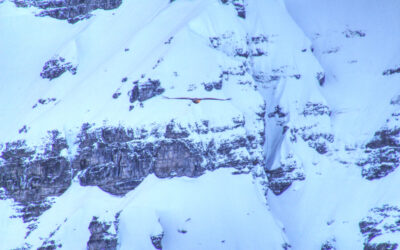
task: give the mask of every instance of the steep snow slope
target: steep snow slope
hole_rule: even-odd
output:
[[[95,215],[101,221],[112,222],[116,221],[109,231],[114,233],[117,227],[120,249],[153,249],[151,235],[165,234],[162,243],[164,249],[261,249],[268,245],[274,249],[279,249],[284,241],[280,231],[267,209],[263,195],[255,188],[251,175],[231,175],[232,169],[222,169],[202,176],[197,179],[181,178],[161,180],[154,176],[149,176],[138,188],[122,198],[114,197],[105,193],[96,187],[82,187],[76,181],[64,195],[56,199],[54,204],[50,210],[44,213],[38,221],[38,229],[32,232],[27,241],[34,248],[40,247],[43,240],[39,237],[47,236],[54,232],[50,238],[66,249],[84,249],[90,236],[87,226]],[[119,212],[118,217],[113,217]],[[19,245],[14,242],[14,247]]]
[[[277,0],[227,1],[210,0],[148,1],[124,1],[107,11],[87,7],[90,13],[75,17],[74,2],[65,2],[68,8],[57,9],[61,3],[50,3],[45,11],[54,11],[59,20],[40,14],[44,10],[32,7],[17,8],[13,1],[0,1],[0,47],[4,49],[0,61],[2,80],[0,87],[0,164],[0,219],[4,229],[0,236],[1,248],[125,249],[329,249],[395,249],[400,243],[398,220],[400,216],[399,176],[400,154],[400,94],[399,75],[400,5],[395,1],[380,3],[372,1],[281,1]],[[198,104],[173,97],[210,97],[224,100],[203,100]],[[87,0],[78,4],[96,4]]]
[[[400,107],[393,105],[400,92],[399,75],[389,70],[398,67],[400,27],[399,11],[400,5],[395,0],[383,3],[372,1],[305,1],[301,2],[288,0],[285,2],[290,14],[311,40],[315,55],[325,71],[325,82],[321,92],[332,110],[331,123],[335,137],[334,150],[325,157],[317,156],[304,152],[308,159],[304,165],[306,174],[305,181],[292,186],[287,192],[277,197],[273,195],[268,196],[269,203],[275,216],[280,219],[285,226],[288,238],[294,249],[317,249],[323,247],[327,249],[360,249],[368,246],[372,249],[395,249],[400,242],[400,238],[393,226],[375,213],[371,213],[369,209],[384,208],[384,203],[395,207],[400,205],[400,198],[398,194],[400,178],[398,169],[390,174],[382,173],[383,179],[369,180],[361,177],[359,161],[371,152],[367,143],[371,142],[375,132],[383,128],[393,132],[379,147],[381,157],[385,157],[383,150],[391,150],[387,157],[392,158],[391,162],[398,166],[398,146],[389,142],[398,138],[397,130],[399,123],[397,116]],[[384,165],[377,157],[372,161],[383,169]],[[386,229],[380,229],[377,224],[385,225]],[[368,229],[364,226],[363,221],[368,221]],[[363,153],[366,143],[368,148]]]

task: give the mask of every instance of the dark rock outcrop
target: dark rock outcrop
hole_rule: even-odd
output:
[[[305,117],[307,117],[307,123],[308,125],[290,128],[290,142],[297,142],[297,137],[300,136],[311,148],[315,149],[318,153],[323,154],[327,153],[329,150],[329,145],[334,142],[334,135],[330,131],[325,128],[321,128],[319,125],[323,120],[328,121],[331,114],[329,107],[321,103],[315,103],[309,102],[305,104],[302,114]]]
[[[231,4],[235,7],[238,16],[245,19],[246,17],[246,9],[245,7],[244,0],[222,0],[220,1],[224,4]]]
[[[366,35],[365,32],[364,32],[360,30],[352,30],[349,29],[345,30],[345,31],[341,33],[344,34],[346,38],[363,37],[367,36]]]
[[[162,94],[165,90],[165,89],[160,86],[161,84],[159,80],[154,80],[149,78],[148,80],[143,82],[139,81],[137,81],[133,82],[134,86],[131,91],[130,90],[128,94],[130,98],[130,100],[129,98],[130,103],[134,103],[136,101],[142,102],[147,100],[155,96]]]
[[[382,74],[386,76],[398,73],[400,73],[400,67],[396,68],[394,68],[385,70]]]
[[[323,86],[325,82],[325,73],[323,72],[317,72],[317,76],[316,77],[318,81],[320,86]]]
[[[58,58],[52,59],[46,62],[44,66],[40,75],[43,79],[49,79],[50,81],[56,78],[57,78],[67,71],[74,75],[76,74],[77,66],[73,66],[70,62],[66,62],[64,57],[59,57]]]
[[[150,132],[145,130],[136,131],[119,128],[99,128],[89,132],[88,125],[83,126],[79,139],[79,145],[78,154],[71,167],[76,170],[83,170],[79,176],[81,185],[96,185],[107,192],[117,195],[123,195],[137,186],[148,175],[153,173],[160,178],[179,176],[195,177],[200,175],[206,170],[211,170],[222,167],[250,168],[262,162],[259,157],[239,156],[234,154],[235,150],[243,149],[250,152],[257,146],[253,145],[256,140],[255,138],[244,138],[238,137],[218,144],[212,140],[205,145],[199,142],[194,142],[187,138],[189,133],[170,128],[173,126],[180,127],[171,122],[166,128],[165,133],[155,130]],[[197,131],[203,134],[224,132],[225,129],[209,128],[200,125],[203,129]],[[155,136],[158,140],[151,142],[146,142],[147,136]],[[244,123],[237,122],[235,126],[244,126]]]
[[[262,130],[252,135],[246,134],[227,137],[220,137],[225,131],[234,130],[243,131],[245,124],[244,117],[234,117],[229,125],[221,127],[210,127],[208,120],[193,124],[187,127],[183,127],[172,120],[165,126],[155,125],[150,128],[98,127],[85,123],[76,138],[77,151],[75,155],[67,157],[69,148],[65,139],[59,131],[50,131],[42,146],[32,148],[27,146],[24,141],[6,143],[1,153],[0,164],[0,188],[4,189],[3,197],[14,199],[20,207],[19,211],[25,222],[34,220],[52,205],[48,198],[58,196],[64,193],[71,184],[73,178],[77,175],[81,185],[86,186],[97,186],[109,193],[116,195],[123,195],[138,186],[144,178],[150,174],[154,174],[160,178],[168,178],[176,176],[182,176],[195,177],[201,175],[207,170],[212,170],[223,167],[233,167],[239,170],[261,167],[263,163],[262,146],[264,142]],[[195,140],[189,136],[197,134],[209,139]]]
[[[300,181],[305,180],[305,176],[301,168],[297,165],[297,161],[293,157],[292,155],[288,155],[280,164],[280,167],[276,168],[272,170],[267,169],[265,170],[268,178],[268,184],[269,188],[273,191],[275,195],[280,195],[289,188],[294,181]]]
[[[27,147],[24,141],[19,141],[6,143],[5,148],[2,152],[0,157],[5,161],[0,168],[0,187],[4,188],[6,196],[12,198],[19,204],[23,206],[22,212],[24,221],[29,221],[40,214],[48,208],[45,201],[47,197],[56,196],[60,195],[70,186],[72,175],[69,161],[64,157],[60,155],[61,151],[68,147],[64,138],[60,137],[58,131],[50,131],[48,141],[45,145],[43,153],[37,154],[34,150]]]
[[[328,240],[322,244],[321,249],[322,250],[336,250],[335,243],[336,243],[335,241],[337,240],[333,239],[332,240]]]
[[[302,113],[305,117],[308,116],[317,116],[326,115],[331,116],[331,112],[329,107],[326,105],[319,103],[317,103],[307,102]]]
[[[156,235],[152,235],[150,238],[152,243],[155,248],[155,249],[162,250],[162,240],[164,236],[164,233],[163,233]]]
[[[364,238],[364,249],[373,250],[380,250],[397,249],[400,243],[400,239],[396,240],[392,242],[381,241],[379,237],[385,235],[392,234],[400,232],[400,208],[395,206],[391,206],[386,204],[381,207],[374,208],[369,211],[369,215],[362,220],[359,224],[360,230]]]
[[[358,165],[363,167],[362,172],[362,176],[369,180],[379,179],[388,175],[400,166],[400,111],[392,113],[391,117],[387,120],[385,126],[380,130],[375,133],[374,137],[365,147],[365,151],[366,157],[358,162]],[[398,108],[400,106],[397,101],[399,97],[392,98],[391,104]]]
[[[96,250],[100,249],[105,250],[112,250],[117,249],[118,240],[117,235],[118,228],[117,223],[100,221],[99,222],[98,217],[94,217],[90,223],[88,228],[91,234],[89,241],[87,243],[87,250]],[[110,232],[111,227],[115,227],[115,233]]]
[[[122,4],[122,0],[13,0],[17,7],[26,7],[33,6],[38,8],[43,9],[37,16],[49,16],[57,19],[66,20],[70,23],[75,23],[79,21],[90,17],[93,10],[100,9],[109,10],[117,8]]]

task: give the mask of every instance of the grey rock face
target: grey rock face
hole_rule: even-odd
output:
[[[87,250],[96,250],[100,249],[105,250],[112,250],[117,249],[117,233],[111,233],[110,231],[111,227],[115,227],[115,232],[119,231],[118,230],[118,224],[110,222],[99,221],[97,217],[93,217],[93,218],[88,228],[91,234],[89,241],[87,243]]]
[[[156,235],[152,235],[150,238],[152,243],[155,248],[155,249],[162,250],[162,240],[164,236],[164,233],[163,233]]]
[[[150,174],[154,174],[160,178],[168,178],[176,176],[196,177],[202,174],[207,170],[212,170],[223,167],[233,167],[239,170],[263,166],[263,157],[262,150],[264,131],[255,131],[254,135],[242,134],[245,123],[244,117],[234,117],[228,125],[211,127],[208,121],[203,121],[184,127],[172,120],[166,125],[155,125],[149,128],[95,127],[87,123],[83,124],[75,142],[77,149],[76,154],[67,158],[66,153],[70,149],[64,136],[58,131],[50,131],[43,144],[32,148],[27,146],[24,141],[6,143],[1,151],[0,166],[0,188],[4,189],[3,198],[13,198],[20,207],[19,211],[25,222],[34,220],[50,207],[51,203],[47,202],[48,198],[58,196],[64,193],[71,184],[72,179],[77,175],[81,185],[86,186],[97,186],[109,193],[116,195],[123,195],[138,186],[144,178]],[[225,131],[231,131],[235,134],[237,128],[240,132],[235,136],[223,137]],[[263,121],[265,112],[260,112],[259,119]]]
[[[364,249],[372,250],[389,249],[396,249],[400,243],[400,239],[394,242],[390,242],[382,241],[381,243],[380,236],[381,236],[400,232],[400,208],[395,206],[385,205],[384,206],[371,209],[368,216],[363,219],[359,224],[360,230],[364,238]],[[372,242],[370,241],[375,240]]]
[[[296,142],[299,135],[304,141],[308,143],[309,147],[315,149],[318,153],[323,154],[327,153],[329,149],[329,145],[334,142],[334,135],[328,132],[313,130],[318,127],[318,119],[323,119],[328,118],[331,114],[329,107],[320,103],[306,103],[302,113],[301,114],[305,117],[309,117],[311,116],[316,119],[314,121],[310,120],[310,125],[290,128],[291,135],[290,139],[292,142]]]
[[[133,89],[127,94],[130,96],[130,102],[133,103],[137,101],[142,102],[147,100],[155,96],[162,94],[165,90],[164,88],[160,87],[161,84],[159,80],[148,79],[148,80],[143,82],[141,81],[136,81],[135,80]]]
[[[400,166],[400,111],[392,113],[392,114],[383,128],[375,133],[374,137],[365,147],[366,158],[359,161],[358,165],[363,167],[362,172],[362,176],[369,180],[379,179],[388,175]],[[396,107],[400,107],[396,100],[400,97],[394,97],[390,103]]]
[[[246,12],[245,5],[243,0],[221,0],[222,3],[227,4],[231,4],[235,7],[238,16],[245,19],[246,17]]]
[[[13,0],[17,7],[26,7],[33,6],[44,10],[37,15],[40,16],[49,16],[57,19],[66,20],[70,23],[75,23],[79,21],[90,17],[90,14],[93,10],[100,9],[108,10],[118,8],[121,4],[123,0],[41,0]]]
[[[300,181],[305,180],[305,176],[301,168],[297,164],[296,160],[294,159],[292,155],[288,155],[286,159],[282,161],[280,167],[272,170],[265,169],[268,178],[268,182],[269,188],[273,191],[275,195],[280,195],[289,188],[294,181]]]
[[[47,61],[43,67],[42,71],[39,75],[44,79],[49,79],[50,81],[56,78],[57,78],[67,71],[74,75],[76,74],[77,67],[72,65],[70,62],[66,62],[64,57],[59,57],[58,58]]]
[[[331,116],[332,112],[331,112],[329,107],[325,105],[320,103],[317,103],[307,102],[302,113],[305,117],[308,116],[319,116],[324,115]]]
[[[262,162],[258,157],[251,158],[234,156],[233,151],[242,148],[251,152],[255,138],[233,138],[218,145],[212,141],[205,145],[199,142],[194,142],[187,138],[188,134],[180,131],[179,126],[171,122],[165,129],[164,134],[159,131],[140,131],[126,130],[122,128],[99,128],[89,132],[89,127],[85,124],[80,135],[78,154],[72,165],[73,169],[83,170],[79,177],[81,185],[95,185],[110,193],[117,195],[123,195],[137,186],[148,175],[153,173],[160,178],[179,176],[195,177],[200,175],[206,170],[211,170],[222,167],[250,168]],[[147,143],[145,139],[150,135],[156,135],[157,141]],[[200,132],[205,134],[215,132],[215,128],[206,128]],[[236,126],[245,126],[238,122]],[[178,128],[170,128],[174,125]],[[232,129],[227,126],[227,130]]]
[[[35,155],[35,151],[27,147],[24,141],[19,141],[7,143],[0,156],[4,160],[4,164],[0,168],[0,187],[4,188],[6,192],[6,196],[12,198],[18,203],[25,207],[22,209],[24,221],[30,221],[34,217],[39,215],[48,208],[45,204],[45,199],[50,196],[59,196],[70,186],[72,175],[69,161],[60,155],[61,150],[67,148],[66,140],[60,137],[58,131],[51,131],[49,134],[49,140],[44,149],[43,153]]]

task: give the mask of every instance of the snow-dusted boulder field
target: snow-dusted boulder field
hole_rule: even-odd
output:
[[[0,0],[0,223],[0,249],[325,249],[398,249],[400,241],[400,4],[394,0],[383,2],[366,1],[224,0],[28,0]]]

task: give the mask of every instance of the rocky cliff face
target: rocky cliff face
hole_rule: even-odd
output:
[[[172,121],[165,127],[155,127],[151,129],[129,129],[122,127],[103,127],[97,128],[87,124],[83,125],[76,142],[78,149],[75,157],[71,160],[62,155],[69,147],[59,131],[49,131],[48,141],[42,153],[37,153],[34,148],[27,147],[22,140],[6,144],[1,156],[4,161],[0,170],[0,186],[4,188],[7,196],[26,206],[33,203],[39,204],[49,197],[61,195],[70,185],[73,178],[77,175],[82,186],[97,186],[109,193],[116,195],[123,195],[138,186],[145,177],[153,173],[160,178],[168,178],[178,176],[196,177],[201,175],[207,170],[212,170],[224,167],[234,167],[238,170],[260,168],[263,164],[263,158],[261,148],[263,144],[262,130],[257,134],[243,136],[239,134],[218,142],[214,138],[219,134],[231,131],[239,131],[243,129],[245,123],[244,119],[234,119],[231,126],[219,127],[209,127],[207,120],[190,128],[184,128]],[[31,220],[38,216],[49,207],[36,207],[34,212],[26,210],[23,215],[26,220]],[[199,141],[192,139],[194,134],[207,136],[212,134],[209,141],[203,140]]]
[[[391,101],[390,104],[394,107],[393,112],[390,117],[386,120],[386,124],[382,128],[382,129],[376,132],[373,139],[365,145],[365,153],[366,157],[358,162],[358,165],[363,167],[362,172],[362,176],[369,180],[379,179],[388,175],[400,166],[400,112],[398,111],[400,106],[400,96],[394,96]]]
[[[100,9],[109,10],[117,8],[122,4],[122,0],[44,0],[46,1],[31,0],[27,1],[23,0],[14,0],[15,5],[18,7],[28,7],[33,6],[42,9],[44,9],[37,14],[39,16],[49,16],[57,19],[66,20],[70,23],[75,23],[81,20],[89,18],[92,15],[90,14],[93,10]]]
[[[35,154],[35,149],[28,148],[23,141],[19,141],[7,143],[1,154],[3,161],[0,171],[0,185],[6,192],[6,196],[12,198],[18,203],[23,206],[22,215],[25,221],[29,221],[40,215],[43,211],[49,208],[46,198],[61,195],[69,186],[74,175],[69,161],[60,155],[61,151],[68,147],[64,138],[60,138],[58,131],[50,131],[47,144],[45,142],[43,153],[39,154]]]

